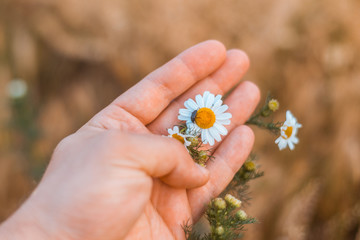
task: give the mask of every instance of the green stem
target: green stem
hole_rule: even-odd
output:
[[[255,125],[261,128],[269,129],[270,130],[276,133],[278,133],[280,130],[281,123],[279,122],[275,123],[269,122],[271,123],[265,122],[260,121],[255,118],[251,117],[246,123],[246,124],[251,125]]]

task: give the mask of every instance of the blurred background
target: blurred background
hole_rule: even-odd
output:
[[[360,201],[359,197],[360,169],[360,48],[360,2],[356,0],[257,0],[253,1],[239,0],[199,0],[195,1],[141,0],[124,1],[120,0],[86,1],[54,0],[0,0],[0,220],[4,220],[23,202],[40,179],[56,145],[61,139],[76,130],[98,111],[147,74],[172,58],[183,50],[203,40],[218,39],[229,48],[240,48],[247,52],[251,60],[251,68],[245,78],[259,84],[264,99],[268,91],[280,101],[280,109],[275,115],[277,120],[284,121],[286,109],[291,110],[303,127],[299,132],[300,143],[293,152],[286,150],[280,152],[274,142],[276,135],[254,128],[257,137],[254,149],[258,156],[258,162],[265,172],[265,176],[253,182],[251,188],[251,205],[244,208],[249,214],[259,219],[259,223],[248,228],[245,239],[360,239]]]

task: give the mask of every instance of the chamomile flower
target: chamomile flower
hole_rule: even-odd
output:
[[[280,128],[281,136],[275,140],[275,143],[278,144],[279,150],[282,150],[289,146],[290,150],[294,150],[294,144],[298,144],[299,140],[296,136],[298,129],[302,127],[302,125],[298,123],[296,118],[292,115],[292,113],[288,110],[286,113],[286,120]]]
[[[278,100],[274,99],[271,99],[268,103],[268,108],[272,111],[274,112],[278,110],[279,108],[279,104]]]
[[[183,144],[184,144],[185,147],[189,146],[192,143],[185,138],[189,137],[190,137],[190,136],[182,134],[181,132],[180,134],[179,128],[178,126],[174,126],[173,129],[168,129],[168,135],[169,133],[168,137],[171,137],[179,141]]]
[[[205,91],[202,97],[200,94],[195,97],[195,102],[193,99],[189,99],[183,103],[186,109],[180,109],[178,119],[186,122],[188,129],[201,135],[201,139],[205,144],[209,143],[211,146],[214,145],[215,141],[221,142],[221,135],[225,136],[228,132],[224,125],[229,125],[230,123],[231,113],[224,112],[228,109],[228,106],[222,104],[221,95],[214,96],[214,95],[207,91]]]

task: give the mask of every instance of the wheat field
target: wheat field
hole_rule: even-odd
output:
[[[291,110],[303,126],[299,133],[300,142],[294,151],[279,151],[274,142],[276,135],[254,128],[256,139],[254,150],[266,175],[253,182],[251,188],[251,205],[245,207],[249,214],[259,219],[259,223],[249,227],[245,239],[265,240],[280,239],[360,239],[360,74],[360,2],[356,0],[291,0],[257,0],[253,1],[237,0],[202,0],[192,1],[142,0],[124,1],[120,0],[88,1],[52,0],[0,0],[0,220],[6,219],[26,198],[39,181],[55,147],[60,140],[76,130],[98,111],[146,75],[188,47],[207,39],[216,39],[222,42],[229,48],[238,48],[247,52],[252,65],[244,79],[254,81],[260,88],[264,99],[268,91],[280,101],[280,109],[275,115],[276,120],[283,121],[287,108]],[[20,99],[10,98],[7,87],[15,79],[23,79],[27,85],[27,95]]]

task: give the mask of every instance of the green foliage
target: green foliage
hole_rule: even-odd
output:
[[[185,236],[187,240],[211,240],[211,234],[209,233],[204,234],[200,234],[196,231],[194,229],[194,225],[187,223],[183,226],[182,226],[185,233]]]
[[[9,98],[9,102],[11,107],[12,113],[10,121],[8,125],[12,135],[18,137],[12,140],[17,142],[12,145],[16,146],[14,152],[19,150],[26,160],[23,164],[31,177],[37,181],[40,179],[44,172],[46,167],[45,161],[44,161],[34,154],[35,142],[40,138],[41,134],[36,122],[38,115],[37,109],[30,95],[26,95],[19,98]]]
[[[249,196],[249,188],[248,182],[263,176],[264,172],[260,170],[259,171],[260,166],[256,164],[255,159],[256,161],[256,155],[254,154],[250,154],[249,158],[248,158],[239,170],[234,176],[232,180],[221,195],[223,196],[227,193],[230,193],[236,197],[240,199],[245,203],[249,204],[249,200],[251,199]]]
[[[255,164],[255,155],[251,154],[247,161],[243,165],[235,175],[231,182],[223,193],[220,195],[225,198],[216,198],[211,201],[206,210],[206,217],[210,225],[211,231],[210,233],[202,234],[197,233],[193,225],[187,223],[183,227],[187,240],[214,240],[227,239],[234,240],[242,238],[245,230],[245,225],[256,223],[257,219],[250,217],[246,217],[246,219],[239,218],[240,214],[236,214],[241,211],[235,204],[228,199],[226,194],[230,193],[234,196],[235,200],[240,199],[247,204],[250,199],[248,195],[248,191],[249,187],[248,182],[264,175],[264,173],[259,170],[259,166]]]

